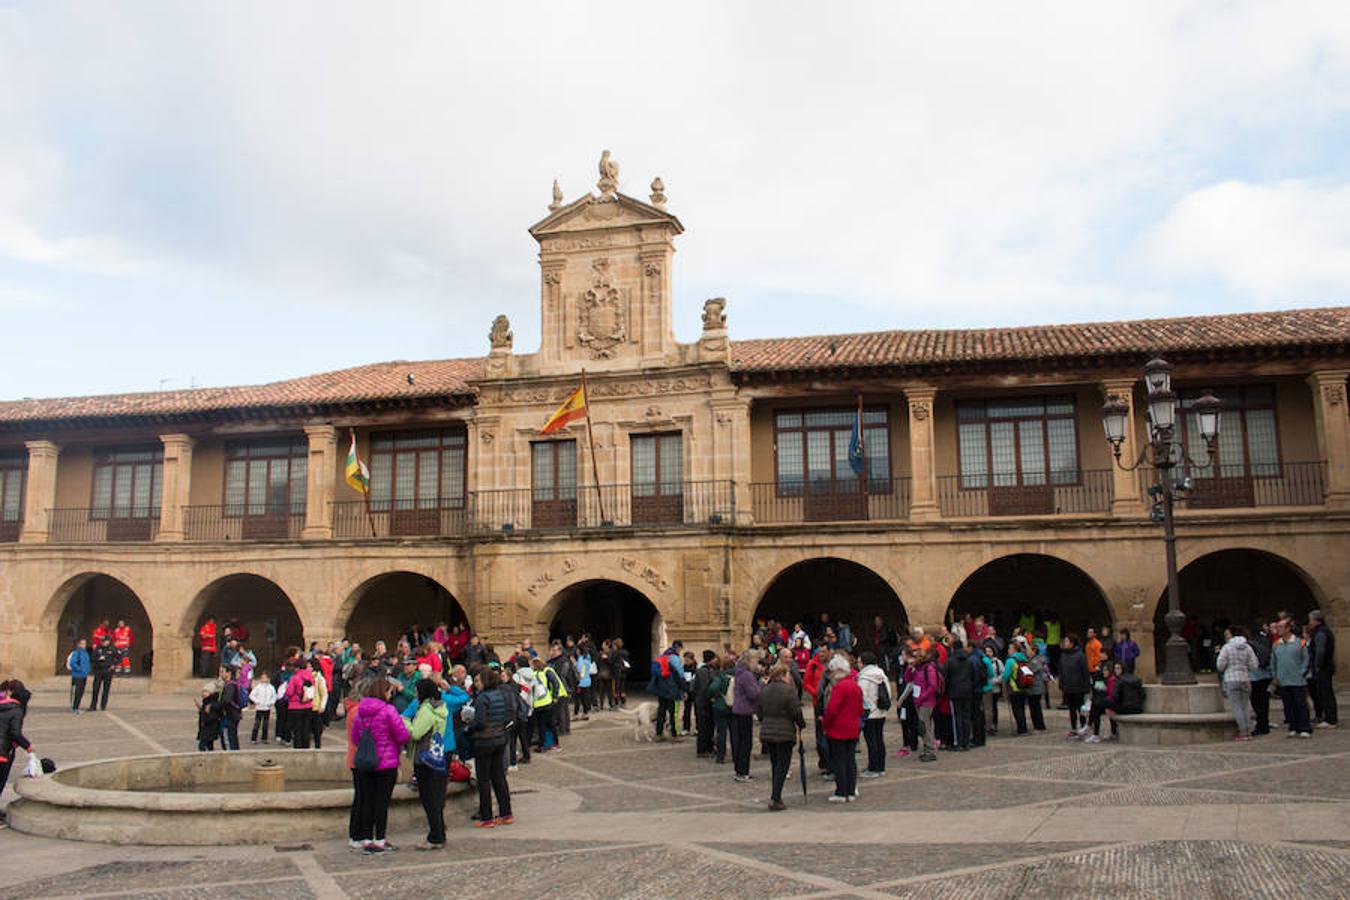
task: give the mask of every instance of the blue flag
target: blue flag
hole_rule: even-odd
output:
[[[857,412],[850,438],[848,453],[849,464],[853,472],[858,476],[862,476],[864,471],[864,447],[862,413],[861,404]]]

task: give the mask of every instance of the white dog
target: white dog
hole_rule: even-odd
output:
[[[634,709],[630,710],[625,709],[620,711],[625,715],[632,716],[634,723],[634,740],[638,742],[653,742],[655,738],[655,716],[658,708],[655,702],[648,701],[637,705]]]

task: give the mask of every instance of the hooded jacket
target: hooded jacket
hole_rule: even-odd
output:
[[[972,700],[976,695],[978,684],[977,674],[972,664],[971,654],[963,647],[957,646],[952,649],[946,664],[946,685],[948,699],[960,701]]]
[[[308,710],[312,709],[313,700],[304,699],[304,688],[313,685],[313,672],[308,669],[301,669],[294,672],[287,681],[284,694],[288,710]]]
[[[32,749],[31,743],[22,732],[22,725],[24,717],[24,712],[20,702],[11,696],[0,701],[0,762],[13,760],[15,746],[21,747],[31,753]]]
[[[434,697],[419,705],[416,714],[407,728],[412,745],[411,750],[415,762],[419,754],[430,747],[433,734],[440,733],[446,753],[454,749],[453,729],[447,729],[448,711],[446,703],[439,698]]]
[[[1082,649],[1074,647],[1064,651],[1061,655],[1059,665],[1059,675],[1061,690],[1066,694],[1087,694],[1091,688],[1091,681],[1088,661]]]
[[[1223,675],[1223,684],[1249,684],[1252,679],[1252,672],[1259,668],[1259,661],[1255,652],[1243,636],[1235,636],[1222,647],[1216,660],[1216,667]]]
[[[856,740],[860,734],[863,711],[863,701],[857,675],[851,671],[834,681],[822,720],[826,737],[832,740]]]
[[[796,740],[797,730],[805,726],[800,702],[793,686],[779,681],[774,681],[763,687],[757,701],[757,713],[761,723],[760,740],[766,743],[790,743]]]
[[[88,650],[84,648],[76,648],[68,655],[67,665],[73,679],[81,679],[89,677],[91,670],[91,662]]]
[[[743,661],[736,663],[735,676],[734,701],[732,711],[733,715],[752,715],[756,712],[758,699],[762,689],[762,684]]]
[[[877,708],[877,697],[880,686],[887,683],[886,675],[880,667],[872,664],[863,667],[857,678],[862,695],[865,710],[869,719],[885,719],[886,711]]]
[[[361,700],[351,721],[349,736],[354,745],[359,743],[364,730],[369,728],[375,747],[378,761],[376,769],[380,771],[398,768],[401,748],[409,741],[410,735],[404,721],[393,705],[373,697],[366,697]]]

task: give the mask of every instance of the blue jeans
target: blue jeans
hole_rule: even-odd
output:
[[[239,750],[238,727],[238,721],[226,715],[220,722],[221,746],[221,750]]]

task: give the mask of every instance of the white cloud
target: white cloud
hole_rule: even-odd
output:
[[[1169,274],[1192,279],[1217,279],[1238,296],[1280,303],[1317,303],[1329,299],[1350,300],[1350,184],[1321,186],[1293,180],[1266,185],[1229,181],[1197,190],[1182,198],[1147,236],[1143,248],[1148,260]]]

